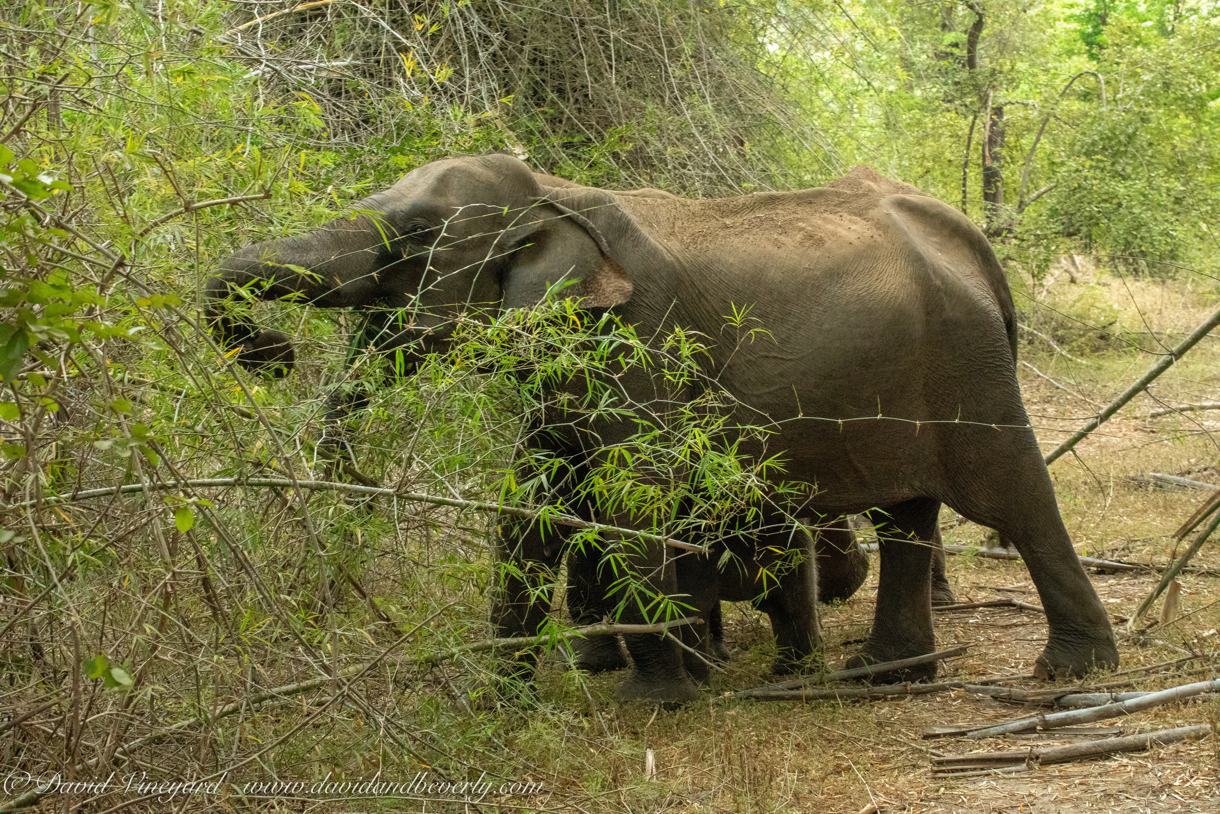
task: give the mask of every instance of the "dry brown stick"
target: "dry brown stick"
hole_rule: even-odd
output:
[[[1143,601],[1132,616],[1127,625],[1127,631],[1133,630],[1136,624],[1147,612],[1155,601],[1200,549],[1205,542],[1220,524],[1220,512],[1217,512],[1208,525],[1196,538],[1183,554],[1162,574],[1162,578],[1154,590]]]
[[[1152,691],[1133,691],[1116,693],[1094,692],[1088,692],[1072,693],[1053,699],[1054,706],[1063,709],[1077,709],[1099,707],[1107,704],[1123,702],[1140,698],[1150,695]],[[1219,697],[1216,693],[1203,693],[1193,697],[1197,700],[1209,700]]]
[[[592,635],[601,635],[667,633],[672,628],[696,623],[703,621],[698,617],[685,617],[671,621],[652,624],[625,624],[599,623],[569,630],[556,632],[557,636],[582,637]],[[503,647],[529,646],[543,644],[546,639],[546,633],[540,635],[491,639],[473,643],[430,654],[421,659],[421,663],[430,666],[463,654]]]
[[[1037,729],[1047,730],[1070,725],[1087,723],[1130,714],[1204,693],[1220,691],[1220,679],[1199,682],[1144,695],[1140,697],[1101,706],[1050,714],[1040,714],[1019,719],[1002,724],[973,730],[966,735],[971,739],[978,739]]]
[[[269,189],[259,194],[237,196],[200,202],[193,202],[186,200],[181,208],[173,212],[160,217],[151,222],[137,234],[137,238],[143,238],[157,227],[174,218],[195,211],[215,206],[234,204],[252,201],[269,199],[272,193]]]
[[[946,682],[925,684],[912,682],[898,684],[863,687],[788,689],[770,690],[759,688],[728,694],[720,698],[736,698],[743,697],[763,701],[803,701],[837,699],[878,699],[939,693],[957,689],[964,689],[968,686],[963,682]]]
[[[983,608],[1013,607],[1019,609],[1045,613],[1044,609],[1038,606],[1008,598],[1003,599],[938,606],[933,607],[934,612],[947,612]]]
[[[1191,404],[1151,411],[1147,418],[1155,418],[1177,413],[1184,413],[1188,412],[1220,409],[1220,402],[1202,402],[1204,403]]]
[[[970,554],[978,557],[1014,561],[1020,561],[1021,557],[1016,551],[1000,548],[984,548],[973,546],[946,544],[942,546],[947,554]],[[1150,566],[1100,559],[1077,555],[1083,566],[1109,569],[1119,571],[1138,571],[1155,570]]]
[[[295,12],[330,4],[336,0],[314,0],[286,9],[280,10],[254,19],[230,29],[218,37],[223,39],[246,28],[268,22],[275,18]]]
[[[1175,531],[1173,536],[1179,540],[1183,539],[1186,535],[1198,525],[1220,505],[1220,489],[1217,489],[1215,493]]]
[[[1210,723],[1121,737],[1057,747],[1038,751],[1038,763],[1042,765],[1065,762],[1091,757],[1123,752],[1142,751],[1150,748],[1155,745],[1165,745],[1185,740],[1202,738],[1214,731]]]
[[[968,648],[967,644],[950,649],[899,660],[868,665],[862,667],[830,672],[823,675],[790,680],[737,692],[726,697],[753,697],[753,693],[761,691],[780,691],[800,688],[806,681],[819,679],[824,683],[854,679],[942,660],[964,654]]]
[[[0,734],[23,723],[33,717],[60,703],[61,698],[57,697],[28,711],[15,718],[0,723]]]

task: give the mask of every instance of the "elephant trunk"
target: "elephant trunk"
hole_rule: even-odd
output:
[[[318,307],[341,307],[370,304],[378,296],[378,270],[386,261],[393,235],[366,214],[351,218],[339,218],[308,234],[251,245],[221,261],[214,276],[206,282],[204,318],[224,346],[239,346],[237,361],[245,367],[281,377],[293,367],[294,355],[290,339],[279,331],[265,330],[232,313],[226,305],[240,289],[245,297],[266,300],[293,298]]]

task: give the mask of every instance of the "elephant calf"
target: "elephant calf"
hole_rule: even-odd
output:
[[[1107,615],[1073,550],[1016,383],[1016,315],[1007,282],[984,235],[956,210],[863,167],[825,188],[714,200],[690,200],[546,183],[518,158],[497,155],[441,160],[415,168],[393,186],[356,204],[360,214],[335,220],[311,233],[250,246],[221,262],[207,289],[209,318],[221,337],[240,346],[239,362],[288,368],[292,360],[287,338],[227,315],[218,305],[245,284],[263,298],[298,296],[319,306],[406,309],[385,317],[384,347],[399,347],[407,360],[447,348],[457,316],[537,305],[558,284],[593,314],[611,311],[657,349],[677,327],[708,339],[699,381],[659,381],[639,367],[625,367],[608,383],[625,396],[623,410],[580,423],[563,416],[533,437],[534,451],[564,458],[574,467],[596,467],[644,421],[670,420],[640,405],[672,405],[675,415],[712,385],[725,392],[725,427],[768,426],[769,434],[727,432],[722,440],[750,463],[778,457],[774,488],[803,484],[802,499],[784,507],[788,516],[840,516],[880,508],[886,521],[881,529],[879,589],[872,632],[853,663],[882,662],[934,651],[929,573],[940,505],[997,531],[1023,555],[1045,609],[1050,634],[1034,671],[1045,678],[1118,665],[1118,655]],[[549,611],[549,598],[537,581],[559,558],[565,533],[530,522],[502,523],[498,557],[505,563],[491,614],[500,636],[532,635]],[[678,645],[651,634],[625,637],[634,664],[617,697],[681,703],[698,695]],[[641,548],[630,566],[655,592],[679,593],[679,560],[667,545]],[[820,644],[815,613],[802,610],[786,619],[788,640],[803,650]],[[600,520],[622,527],[647,528],[652,519],[617,503],[593,507]],[[746,314],[760,332],[747,342],[725,323],[730,314]],[[790,541],[762,538],[748,543],[759,556]],[[780,589],[800,598],[802,574],[795,568]],[[621,621],[643,622],[643,610],[630,607]],[[934,665],[910,671],[916,678],[935,674]]]

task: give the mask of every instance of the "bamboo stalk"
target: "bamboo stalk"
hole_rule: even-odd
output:
[[[1220,323],[1220,310],[1217,310],[1189,336],[1167,354],[1126,390],[1115,399],[1096,416],[1087,422],[1071,436],[1046,456],[1044,460],[1047,466],[1069,451],[1090,433],[1111,417],[1137,395],[1145,390],[1149,384],[1166,371],[1191,348]]]
[[[704,547],[656,534],[588,521],[562,513],[505,506],[495,502],[465,500],[385,488],[326,481],[273,478],[214,478],[210,479],[168,480],[146,484],[130,484],[86,490],[63,496],[45,496],[39,501],[31,500],[4,505],[0,510],[29,508],[39,502],[43,505],[60,505],[100,497],[149,490],[165,491],[174,489],[243,486],[277,488],[295,488],[345,492],[373,496],[385,496],[413,502],[500,514],[576,528],[593,530],[665,545],[683,550],[706,554]]]
[[[744,697],[762,701],[801,701],[847,699],[878,699],[933,694],[958,689],[963,689],[967,686],[962,682],[921,683],[913,682],[906,682],[898,684],[865,687],[819,688],[768,690],[761,688],[734,693],[721,697],[728,698]]]
[[[1171,567],[1164,572],[1160,581],[1151,593],[1143,601],[1132,616],[1127,625],[1127,631],[1133,630],[1138,621],[1144,616],[1155,601],[1199,550],[1205,542],[1220,524],[1220,512],[1216,512],[1208,526],[1197,536],[1195,540]]]
[[[1123,752],[1142,751],[1150,748],[1155,745],[1165,745],[1181,741],[1205,737],[1213,731],[1213,724],[1200,724],[1190,726],[1141,734],[1056,747],[1039,751],[1037,758],[1040,765],[1067,762],[1084,758]]]
[[[1128,736],[1110,738],[1041,749],[1031,747],[1027,750],[996,752],[979,752],[953,756],[933,757],[932,768],[934,773],[961,776],[993,771],[1013,771],[1123,752],[1143,751],[1155,745],[1163,745],[1205,737],[1214,731],[1213,723],[1195,725]]]
[[[1130,714],[1204,693],[1220,691],[1220,679],[1181,686],[1106,705],[1057,713],[1040,714],[989,727],[972,730],[966,736],[972,740],[1037,729],[1047,730],[1065,726],[1087,723]]]

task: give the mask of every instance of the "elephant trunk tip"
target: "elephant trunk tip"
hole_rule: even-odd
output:
[[[208,282],[204,312],[206,325],[213,331],[223,348],[237,347],[236,362],[247,369],[274,378],[283,378],[295,367],[295,354],[290,337],[279,331],[259,328],[243,319],[225,313],[225,302],[228,298],[229,290],[228,282],[220,275]]]
[[[291,341],[287,335],[279,331],[269,329],[258,330],[247,340],[241,344],[236,360],[240,364],[250,370],[262,373],[273,378],[284,378],[295,367],[295,352]]]

